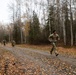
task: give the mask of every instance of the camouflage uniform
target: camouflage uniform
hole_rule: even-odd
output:
[[[3,40],[4,47],[6,44],[6,40]]]
[[[16,46],[15,45],[15,41],[13,39],[12,43],[12,47]]]
[[[52,44],[53,47],[52,48],[50,52],[50,54],[52,54],[53,50],[56,55],[57,57],[58,54],[56,44],[57,44],[57,40],[59,40],[60,39],[58,34],[53,34],[55,33],[51,34],[50,33],[49,40]]]

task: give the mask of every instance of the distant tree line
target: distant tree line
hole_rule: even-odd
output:
[[[64,0],[61,5],[59,0],[58,2],[57,0],[56,5],[52,4],[53,5],[50,5],[49,9],[48,13],[49,11],[48,17],[46,23],[42,29],[41,30],[37,28],[40,28],[38,27],[33,27],[34,24],[36,25],[40,25],[39,22],[40,21],[37,21],[34,17],[33,20],[34,23],[32,25],[32,22],[31,24],[33,28],[31,29],[32,31],[30,32],[31,38],[33,35],[33,39],[30,39],[32,40],[30,41],[35,42],[36,42],[36,43],[40,41],[40,43],[49,43],[48,38],[49,34],[53,32],[53,30],[56,30],[58,34],[59,34],[61,39],[60,43],[64,42],[62,43],[65,45],[72,45],[70,46],[76,45],[76,15],[75,17],[76,10],[74,8],[76,7],[74,3],[76,3],[76,1],[72,0],[67,1],[69,0]],[[34,34],[34,32],[35,32],[38,31],[39,33]],[[35,35],[37,35],[37,38],[35,38]],[[38,39],[35,41],[36,40],[33,41],[34,38],[35,39]],[[33,34],[32,32],[33,30]],[[34,28],[36,29],[33,29]]]
[[[1,32],[5,35],[0,37],[0,41],[2,37],[3,39],[4,37],[5,36],[6,38],[8,37],[7,41],[15,40],[17,44],[25,43],[36,44],[47,44],[49,43],[48,38],[48,36],[54,31],[52,30],[56,30],[58,34],[59,34],[61,39],[60,42],[61,43],[65,45],[72,45],[70,46],[76,45],[76,0],[53,0],[49,1],[51,0],[46,0],[46,6],[45,6],[45,2],[42,0],[38,4],[37,0],[32,1],[28,2],[30,1],[25,1],[21,2],[22,0],[17,1],[18,0],[14,1],[16,2],[10,3],[10,7],[12,15],[11,16],[12,24],[10,24],[8,28],[10,28],[5,30],[9,30],[7,34],[6,33],[4,34],[4,32],[2,29]],[[21,13],[22,3],[26,4],[23,6],[27,9],[26,10],[22,15]],[[35,3],[35,5],[34,9],[32,11],[32,7],[30,7],[29,3]],[[35,7],[39,6],[40,6],[40,9],[39,10],[35,8]],[[23,22],[22,21],[22,17],[23,19],[27,18],[28,19]],[[42,11],[43,11],[43,14],[39,12]],[[43,17],[41,20],[40,17],[41,17],[43,16]],[[42,14],[42,16],[38,16],[41,14]],[[45,7],[47,8],[45,10],[44,6]]]

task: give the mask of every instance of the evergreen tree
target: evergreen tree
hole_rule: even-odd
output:
[[[21,33],[20,35],[21,31],[20,27],[17,21],[15,24],[14,22],[13,34],[13,40],[15,40],[16,44],[20,44],[21,42]]]
[[[42,41],[44,43],[49,43],[48,38],[50,34],[51,33],[54,32],[52,31],[56,29],[55,20],[55,16],[54,18],[55,13],[55,9],[54,6],[50,6],[49,11],[49,13],[46,25],[44,27],[42,33],[42,38],[43,36]],[[51,30],[51,32],[49,31]]]
[[[29,39],[30,43],[37,44],[40,42],[40,28],[39,24],[40,26],[39,20],[36,13],[34,11],[33,13],[33,21],[31,22],[29,34]]]

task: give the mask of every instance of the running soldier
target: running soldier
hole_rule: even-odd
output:
[[[3,44],[5,47],[6,44],[6,40],[3,40]]]
[[[56,32],[56,30],[54,30],[52,34],[49,35],[49,41],[50,41],[52,45],[52,50],[51,48],[50,53],[51,55],[54,50],[55,55],[58,56],[60,54],[58,54],[56,45],[58,40],[60,40],[59,36]]]
[[[13,39],[12,43],[12,47],[14,47],[16,43],[15,42]]]

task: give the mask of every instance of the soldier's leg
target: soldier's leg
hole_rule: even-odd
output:
[[[5,47],[5,43],[4,41],[4,45]]]
[[[51,51],[50,49],[50,54],[52,54],[54,47],[52,47]]]
[[[51,48],[50,53],[51,55],[54,49],[54,46],[52,42],[52,50]]]
[[[52,44],[54,45],[54,52],[57,57],[59,55],[57,51],[56,43]]]
[[[12,42],[12,47],[14,47],[14,44]]]

